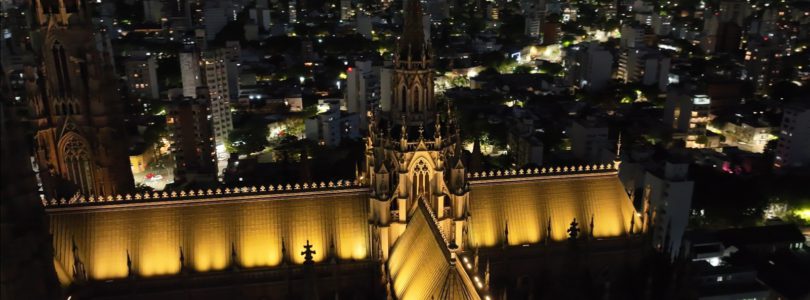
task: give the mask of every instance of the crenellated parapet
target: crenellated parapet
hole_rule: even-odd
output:
[[[307,192],[315,192],[319,193],[359,188],[365,186],[357,180],[336,180],[338,181],[286,184],[233,187],[175,191],[159,191],[119,195],[99,196],[86,196],[78,194],[69,199],[64,198],[58,199],[42,200],[43,207],[49,208],[83,206],[95,206],[132,203],[143,203],[167,201],[181,201],[185,200],[239,198],[239,196],[261,196],[266,195],[271,196]]]
[[[599,164],[556,167],[530,168],[524,169],[494,170],[478,172],[467,173],[467,178],[474,181],[501,178],[516,178],[525,177],[548,176],[574,175],[585,174],[595,174],[614,173],[618,171],[618,163],[610,163],[606,164]]]

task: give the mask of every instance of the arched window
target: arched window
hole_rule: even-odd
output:
[[[417,85],[413,87],[413,91],[415,99],[414,100],[414,112],[420,112],[421,110],[422,104],[421,106],[422,97],[421,88]]]
[[[429,184],[430,180],[429,175],[429,169],[426,163],[421,159],[414,167],[411,180],[412,184],[412,193],[415,199],[419,197],[419,196],[428,195],[429,191]]]
[[[64,176],[79,187],[83,193],[88,195],[93,194],[94,190],[93,170],[89,158],[89,153],[87,145],[80,137],[74,135],[66,137],[67,140],[63,143],[62,152],[66,168],[66,172]]]
[[[58,94],[62,97],[66,97],[72,94],[70,84],[70,78],[68,70],[68,63],[67,56],[63,47],[60,42],[56,41],[52,48],[52,57],[53,57],[56,74],[58,87]]]
[[[407,101],[407,89],[403,84],[401,87],[401,96],[400,100],[401,112],[406,112],[407,106],[406,107]]]

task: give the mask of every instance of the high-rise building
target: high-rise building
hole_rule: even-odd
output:
[[[249,18],[257,24],[263,31],[269,32],[272,26],[271,19],[271,10],[265,7],[254,7],[249,10]]]
[[[779,141],[776,153],[775,162],[775,167],[788,167],[805,166],[810,165],[810,105],[805,101],[804,103],[796,102],[786,105],[784,109],[781,127],[779,134]]]
[[[201,71],[203,75],[203,83],[209,93],[208,98],[211,103],[211,113],[213,122],[214,134],[214,138],[217,146],[221,146],[227,143],[229,133],[233,129],[230,100],[229,70],[233,70],[233,62],[227,58],[221,50],[206,52],[201,61]]]
[[[229,20],[228,15],[229,8],[223,3],[219,1],[212,1],[210,0],[205,2],[203,14],[204,16],[204,20],[203,24],[205,31],[206,40],[210,41],[214,39],[219,32],[223,29]]]
[[[369,61],[356,62],[354,67],[347,68],[347,77],[345,91],[345,100],[348,113],[355,113],[359,115],[359,120],[361,128],[365,128],[367,117],[366,115],[369,108],[376,106],[379,99],[380,87],[379,68],[375,68],[370,60]]]
[[[629,48],[620,55],[617,73],[617,77],[625,83],[637,82],[646,85],[658,84],[659,90],[665,90],[667,85],[670,72],[671,59],[666,55],[657,49],[642,47],[644,48]]]
[[[583,43],[566,48],[564,62],[566,69],[566,79],[568,83],[588,91],[598,91],[605,87],[611,80],[614,58],[610,52],[602,47],[597,43]]]
[[[203,88],[200,92],[200,97],[196,99],[185,97],[179,97],[172,99],[168,106],[166,118],[167,127],[171,135],[171,150],[176,165],[174,177],[176,182],[180,183],[191,182],[212,182],[216,180],[217,170],[212,121],[210,107],[211,103],[208,98],[208,93]]]
[[[746,45],[742,63],[745,67],[745,74],[748,80],[751,80],[755,88],[756,93],[760,95],[767,95],[771,87],[781,76],[779,76],[784,61],[782,58],[783,44],[771,40],[759,38],[752,38]]]
[[[621,28],[621,33],[620,46],[623,51],[629,48],[639,48],[645,45],[644,41],[646,34],[646,28],[638,24],[624,24]]]
[[[710,54],[716,50],[717,44],[717,36],[720,24],[720,17],[708,11],[710,13],[705,14],[704,22],[700,42],[700,46],[703,51]]]
[[[551,45],[558,44],[562,35],[561,23],[555,21],[553,22],[545,22],[541,25],[542,43],[544,45]]]
[[[394,71],[390,61],[386,61],[384,66],[380,68],[380,99],[379,104],[380,108],[383,112],[387,112],[391,111],[392,107],[391,107],[393,99],[393,89],[392,85],[393,81],[393,75]]]
[[[668,92],[664,110],[664,123],[674,131],[676,137],[682,137],[686,143],[686,148],[704,148],[707,142],[705,141],[707,130],[707,126],[711,120],[710,115],[711,99],[708,95],[697,94],[681,88],[672,89]]]
[[[200,61],[199,54],[195,51],[184,51],[179,53],[179,60],[181,72],[181,80],[183,93],[184,97],[197,98],[197,88],[200,87],[201,82],[200,69]]]
[[[644,182],[643,197],[645,218],[651,219],[652,228],[645,228],[652,233],[653,246],[662,251],[669,253],[674,258],[678,254],[683,235],[688,225],[694,186],[694,182],[688,179],[688,163],[675,162],[667,161],[662,169],[648,170],[645,175]]]
[[[546,5],[545,0],[526,0],[519,2],[525,19],[524,28],[524,34],[533,39],[539,41],[542,33],[542,28],[546,15]]]
[[[355,13],[352,7],[352,0],[340,0],[340,20],[345,22],[351,20]]]
[[[240,74],[242,56],[241,53],[241,47],[239,41],[227,41],[225,47],[218,50],[221,56],[225,59],[226,63],[229,89],[229,94],[231,99],[236,99],[239,97],[240,89]]]
[[[539,15],[535,14],[530,15],[526,16],[524,26],[524,34],[529,37],[533,39],[539,39],[541,35],[541,26],[543,21]]]
[[[631,10],[634,16],[635,21],[647,26],[651,26],[652,24],[653,8],[654,10],[653,4],[645,1],[640,0],[636,0],[632,3]]]
[[[372,22],[372,17],[368,13],[364,12],[359,12],[361,13],[356,14],[356,28],[357,32],[365,38],[371,40],[373,37],[372,33],[373,29]]]
[[[610,161],[611,155],[607,155],[608,147],[612,146],[608,139],[608,129],[605,123],[592,118],[573,122],[570,132],[571,149],[575,157],[580,160],[590,163],[597,163]]]
[[[298,12],[297,11],[297,1],[295,0],[289,0],[288,3],[288,9],[287,11],[289,19],[289,23],[291,24],[295,24],[298,22],[297,17]]]
[[[49,197],[70,197],[77,192],[86,195],[110,195],[130,192],[133,188],[133,177],[130,169],[122,115],[122,105],[116,89],[117,81],[106,37],[94,31],[88,12],[77,5],[66,6],[63,0],[59,2],[57,11],[47,10],[38,1],[35,5],[36,23],[32,36],[37,64],[28,66],[26,73],[26,84],[32,120],[35,128],[35,155],[44,187],[44,193]]]
[[[130,91],[131,95],[139,98],[158,99],[159,97],[159,90],[157,74],[157,62],[155,57],[150,55],[140,55],[127,58],[124,65],[125,69],[125,73],[127,80],[127,85]]]
[[[653,13],[652,16],[652,23],[653,33],[659,36],[668,36],[672,30],[672,21],[673,17],[671,15],[664,13]]]

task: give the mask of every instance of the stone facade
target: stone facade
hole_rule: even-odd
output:
[[[77,192],[87,195],[109,195],[130,192],[133,188],[133,180],[129,164],[125,134],[123,127],[121,101],[116,89],[117,83],[108,41],[102,35],[95,33],[89,18],[81,5],[65,7],[61,0],[58,12],[46,13],[37,1],[36,7],[38,28],[31,32],[36,60],[26,67],[26,82],[31,116],[35,129],[35,155],[44,187],[45,194],[51,197],[68,196]]]

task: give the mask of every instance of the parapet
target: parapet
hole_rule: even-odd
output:
[[[337,181],[288,184],[234,187],[176,191],[159,191],[119,195],[99,196],[86,196],[78,194],[69,199],[42,199],[42,203],[45,208],[78,207],[113,205],[117,204],[171,202],[180,202],[185,200],[218,199],[224,200],[230,198],[238,199],[242,196],[280,196],[299,193],[322,193],[355,189],[363,186],[358,180],[338,180]]]
[[[577,176],[595,174],[604,174],[611,173],[615,174],[618,170],[619,163],[609,163],[607,164],[599,164],[557,167],[548,167],[538,168],[501,170],[493,171],[495,170],[479,172],[467,173],[467,178],[473,181],[481,181],[490,179],[509,178],[516,178],[531,177],[546,176],[550,177],[555,176]]]

